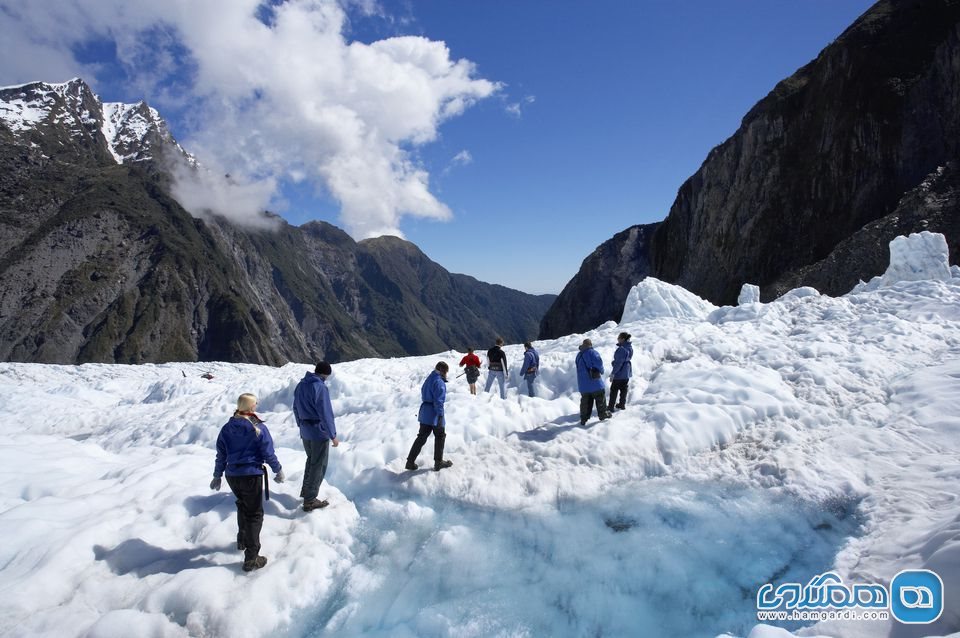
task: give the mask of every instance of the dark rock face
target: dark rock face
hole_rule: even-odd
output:
[[[953,0],[881,0],[813,61],[781,83],[746,115],[738,132],[712,151],[698,172],[682,186],[673,207],[652,241],[653,271],[657,277],[682,286],[716,303],[733,303],[743,282],[758,284],[767,300],[775,293],[775,282],[825,258],[843,241],[867,225],[892,213],[903,196],[949,160],[957,159],[960,142],[960,3]],[[828,294],[842,294],[849,289],[839,276],[809,269],[809,277],[793,277],[796,283],[813,286]],[[850,275],[867,279],[877,272],[857,271]]]
[[[889,244],[895,237],[925,230],[942,234],[946,237],[952,261],[960,254],[960,164],[952,162],[933,173],[916,188],[906,194],[893,212],[864,226],[852,235],[838,244],[825,259],[786,274],[767,287],[768,296],[776,297],[794,288],[816,282],[818,289],[848,292],[861,280],[867,281],[874,276],[883,275],[889,263]]]
[[[659,224],[633,226],[619,233],[599,247],[584,260],[578,273],[564,288],[540,322],[539,339],[555,338],[567,334],[584,332],[610,320],[619,321],[622,315],[624,301],[630,289],[638,282],[651,273],[648,248],[650,240]]]
[[[955,191],[956,162],[960,161],[960,3],[956,0],[880,0],[811,62],[780,83],[745,116],[736,134],[710,152],[700,169],[682,185],[668,215],[643,248],[649,252],[636,271],[623,276],[636,283],[648,274],[683,287],[717,304],[734,304],[743,282],[760,285],[762,300],[769,300],[796,286],[811,286],[831,296],[846,293],[859,281],[884,273],[888,259],[888,241],[897,235],[931,229],[946,234],[953,264],[958,260],[960,209]],[[540,325],[542,337],[581,331],[620,316],[626,293],[617,293],[618,309],[577,322],[579,308],[590,308],[595,289],[604,286],[605,272],[588,273],[602,248],[589,257]]]
[[[0,91],[0,360],[58,363],[109,362],[126,363],[209,360],[272,364],[430,353],[489,342],[496,333],[513,343],[531,337],[553,296],[533,296],[447,272],[411,244],[393,237],[357,242],[332,225],[315,221],[296,229],[273,216],[271,229],[249,230],[212,217],[202,220],[192,217],[170,196],[162,159],[175,154],[192,161],[174,141],[157,113],[144,104],[103,106],[81,80],[61,85],[36,84]]]

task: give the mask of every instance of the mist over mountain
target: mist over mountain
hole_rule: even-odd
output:
[[[562,294],[541,321],[541,339],[581,331],[621,316],[626,289],[648,275],[679,285],[716,304],[733,304],[743,283],[757,284],[765,301],[798,286],[809,286],[836,296],[883,271],[887,243],[897,235],[928,230],[946,235],[954,264],[960,251],[960,202],[956,188],[960,143],[960,4],[954,0],[880,0],[808,64],[783,81],[745,115],[736,133],[711,151],[699,170],[680,187],[676,200],[652,236],[633,238],[627,261],[604,245],[587,258],[575,279],[579,294]],[[628,284],[609,291],[618,298],[602,304],[591,303],[590,293],[608,286],[604,279],[611,271]]]
[[[486,344],[499,334],[512,343],[535,336],[540,318],[554,296],[534,296],[446,271],[409,242],[390,236],[358,242],[336,227],[320,221],[295,228],[273,214],[244,212],[240,224],[204,207],[203,198],[195,199],[189,213],[175,195],[187,185],[197,191],[206,183],[227,184],[222,177],[210,178],[172,137],[161,115],[144,103],[129,105],[102,102],[80,78],[61,84],[36,83],[0,89],[0,355],[3,360],[60,363],[106,362],[127,363],[210,360],[271,364],[326,358],[332,360],[423,354]]]

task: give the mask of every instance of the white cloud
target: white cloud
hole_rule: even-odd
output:
[[[465,166],[471,164],[473,160],[472,154],[467,150],[462,150],[453,157],[450,163],[457,166]]]
[[[535,102],[535,96],[526,96],[517,102],[508,103],[505,108],[507,113],[515,117],[521,117],[525,108]]]
[[[283,180],[312,180],[341,203],[341,222],[356,238],[399,233],[401,218],[406,215],[443,220],[450,217],[450,210],[429,191],[429,174],[415,160],[409,150],[437,139],[439,125],[499,90],[499,84],[478,77],[472,62],[452,59],[445,43],[414,36],[395,37],[367,44],[347,41],[344,35],[348,15],[336,0],[290,0],[274,7],[267,25],[257,18],[260,0],[33,0],[29,2],[0,0],[0,29],[6,42],[10,34],[20,34],[16,60],[0,61],[0,71],[8,83],[35,79],[64,80],[63,74],[90,74],[72,55],[75,48],[96,39],[111,39],[132,81],[163,111],[165,100],[189,106],[193,131],[181,142],[205,164],[224,166],[237,183],[256,188],[257,200]],[[368,15],[382,10],[374,0],[344,0]],[[43,77],[43,68],[57,77]]]
[[[271,178],[250,182],[205,167],[199,170],[181,161],[170,167],[174,179],[172,194],[185,209],[195,216],[201,218],[214,214],[221,215],[240,225],[255,228],[276,228],[276,219],[267,216],[263,213],[276,189],[275,179]]]
[[[473,156],[468,150],[464,149],[456,154],[442,171],[442,175],[446,176],[448,174],[456,167],[471,165],[473,161]]]

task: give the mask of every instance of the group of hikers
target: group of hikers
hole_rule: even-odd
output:
[[[485,392],[489,392],[494,382],[498,382],[501,398],[506,399],[505,382],[509,375],[506,356],[502,349],[503,339],[499,337],[495,341],[495,345],[487,351],[488,371]],[[533,347],[530,341],[523,343],[525,349],[523,362],[521,366],[521,373],[527,384],[528,396],[535,397],[534,382],[538,374],[540,362],[538,353]],[[459,367],[465,367],[465,373],[471,395],[476,395],[476,382],[480,375],[481,361],[472,348],[468,348],[467,354],[460,360]]]
[[[237,549],[244,551],[243,570],[247,572],[262,568],[268,559],[260,554],[260,532],[262,527],[264,489],[269,499],[266,465],[273,469],[275,482],[282,483],[285,479],[284,471],[275,453],[272,437],[265,423],[256,413],[257,397],[248,393],[239,396],[235,413],[221,429],[216,444],[217,451],[211,489],[220,491],[224,475],[236,499],[238,528]],[[307,458],[300,493],[303,511],[308,512],[326,507],[329,501],[317,499],[327,469],[330,446],[339,446],[332,406],[326,382],[332,372],[332,365],[322,360],[299,381],[294,391],[293,411]],[[632,354],[631,335],[622,331],[618,337],[610,374],[611,388],[609,403],[605,400],[604,365],[590,339],[584,339],[575,360],[580,403],[580,424],[584,426],[592,413],[594,404],[601,422],[610,417],[615,409],[625,410],[628,383],[632,373]],[[418,470],[417,458],[432,433],[434,440],[434,472],[451,467],[452,462],[443,458],[446,434],[444,412],[448,364],[440,360],[421,386],[421,405],[418,413],[419,431],[407,456],[405,470]],[[501,398],[505,398],[505,382],[508,374],[507,359],[502,350],[503,339],[498,337],[487,355],[488,374],[485,391],[489,392],[494,381],[499,382]],[[530,342],[524,342],[524,357],[520,371],[526,382],[529,397],[535,396],[534,383],[540,368],[539,355]],[[475,396],[481,363],[479,358],[470,347],[459,365],[464,368],[471,394]]]

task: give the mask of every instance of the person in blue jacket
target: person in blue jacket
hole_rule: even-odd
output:
[[[322,361],[316,364],[314,373],[307,372],[295,388],[293,410],[303,445],[307,456],[300,496],[304,499],[302,509],[307,512],[328,506],[329,501],[318,499],[319,488],[325,476],[328,464],[329,446],[337,447],[339,444],[329,392],[325,382],[332,373],[332,367],[328,362]]]
[[[215,467],[210,488],[219,491],[222,485],[221,478],[225,474],[229,485],[236,498],[238,528],[237,547],[245,552],[242,568],[247,572],[264,567],[268,558],[259,555],[260,546],[260,535],[263,519],[263,490],[265,478],[264,462],[276,473],[274,479],[278,484],[284,481],[284,472],[275,454],[273,441],[267,426],[254,412],[258,400],[253,394],[244,393],[238,399],[237,408],[232,417],[221,429],[217,439]]]
[[[535,397],[534,382],[538,375],[539,367],[539,354],[533,347],[530,341],[524,342],[525,351],[523,361],[521,367],[521,374],[526,381],[529,397]]]
[[[590,339],[585,339],[579,347],[579,352],[575,361],[576,365],[578,388],[581,394],[580,409],[580,425],[585,425],[592,412],[594,402],[596,403],[598,415],[601,421],[608,418],[610,414],[606,411],[605,388],[603,377],[604,370],[602,360],[599,354],[594,348]]]
[[[419,469],[416,460],[431,433],[434,437],[434,470],[438,471],[452,466],[452,462],[443,458],[445,438],[445,430],[444,407],[446,391],[446,376],[450,366],[446,363],[440,360],[421,386],[421,395],[422,401],[418,415],[419,431],[408,455],[405,468],[412,471]]]
[[[632,375],[632,365],[631,361],[633,354],[632,344],[630,343],[631,335],[622,331],[617,337],[617,346],[612,364],[611,377],[611,392],[607,411],[611,413],[616,409],[624,410],[627,395],[629,379]],[[616,399],[619,392],[619,403]]]

